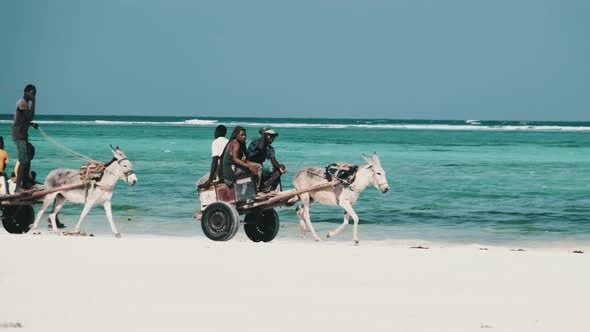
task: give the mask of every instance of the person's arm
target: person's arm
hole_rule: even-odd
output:
[[[7,154],[5,158],[3,155],[1,162],[0,169],[0,174],[3,174],[6,166],[8,162],[7,158],[8,160]]]
[[[33,126],[36,129],[38,129],[38,124],[33,122],[32,121],[34,117],[36,104],[36,100],[34,96],[30,95],[27,95],[31,102],[30,106],[25,98],[21,99],[22,102],[17,105],[17,112],[19,111],[24,112],[20,115],[23,116],[26,121],[29,122],[29,126]]]
[[[237,165],[248,168],[251,172],[253,174],[257,174],[257,169],[256,167],[241,160],[237,157],[239,153],[239,150],[240,146],[238,142],[232,140],[231,144],[232,144],[231,148],[232,154],[232,160],[235,165]]]
[[[274,169],[277,170],[278,170],[282,167],[281,166],[277,161],[274,155],[273,154],[270,158],[271,164],[272,164]]]
[[[258,141],[256,143],[255,139],[250,142],[247,153],[248,153],[248,160],[257,160],[261,159],[259,156],[262,152],[264,148],[264,136],[261,136]]]
[[[210,175],[208,180],[206,181],[209,183],[211,183],[215,178],[217,171],[219,163],[220,157],[218,156],[213,156],[212,159],[210,171]]]
[[[215,178],[217,171],[219,158],[218,156],[214,156],[211,163],[210,170],[209,178],[204,182],[202,184],[198,185],[198,188],[205,188],[209,187]]]
[[[273,166],[274,170],[277,170],[280,171],[283,175],[286,171],[286,169],[285,165],[281,164],[277,161],[275,156],[274,149],[272,146],[270,146],[268,152],[268,158]]]
[[[31,111],[30,115],[31,115],[30,119],[33,120],[35,114],[36,102],[36,97],[34,95],[30,95],[31,103],[30,109]]]
[[[266,135],[264,134],[260,137],[257,148],[259,152],[264,150],[266,143]]]
[[[28,97],[31,103],[29,106],[27,101],[27,112],[24,113],[28,122],[32,121],[34,118],[36,106],[36,100],[35,96],[31,94],[27,94],[26,97]]]

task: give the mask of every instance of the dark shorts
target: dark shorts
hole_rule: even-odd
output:
[[[14,140],[14,141],[18,155],[18,161],[21,163],[26,163],[30,161],[30,155],[28,149],[28,141],[26,140]]]

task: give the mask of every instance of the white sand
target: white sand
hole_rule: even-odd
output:
[[[573,248],[530,249],[522,253],[494,246],[483,252],[477,245],[440,247],[432,246],[429,250],[411,249],[402,244],[368,243],[355,247],[346,242],[324,242],[317,245],[310,240],[280,239],[268,244],[257,244],[238,239],[223,243],[213,242],[203,237],[126,237],[119,239],[107,237],[14,236],[0,233],[0,329],[22,331],[365,331],[590,331],[590,252],[584,247],[585,254],[570,253]],[[17,322],[23,328],[12,328]]]

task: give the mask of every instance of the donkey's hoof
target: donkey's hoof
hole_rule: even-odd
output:
[[[121,233],[118,233],[114,234],[116,238],[121,238],[122,237]]]
[[[321,242],[321,239],[318,237],[317,237],[313,240],[317,243]]]
[[[353,241],[355,246],[359,246],[359,240],[355,240]]]

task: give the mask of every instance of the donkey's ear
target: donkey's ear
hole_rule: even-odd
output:
[[[111,146],[112,152],[115,158],[119,160],[121,159],[125,159],[126,157],[126,155],[120,150],[118,146],[114,148],[111,144]]]
[[[377,163],[375,164],[380,164],[380,160],[377,154],[377,152],[374,152],[372,158],[373,162]]]
[[[367,156],[363,153],[362,155],[364,160],[368,163],[371,164],[373,163],[372,159]]]

